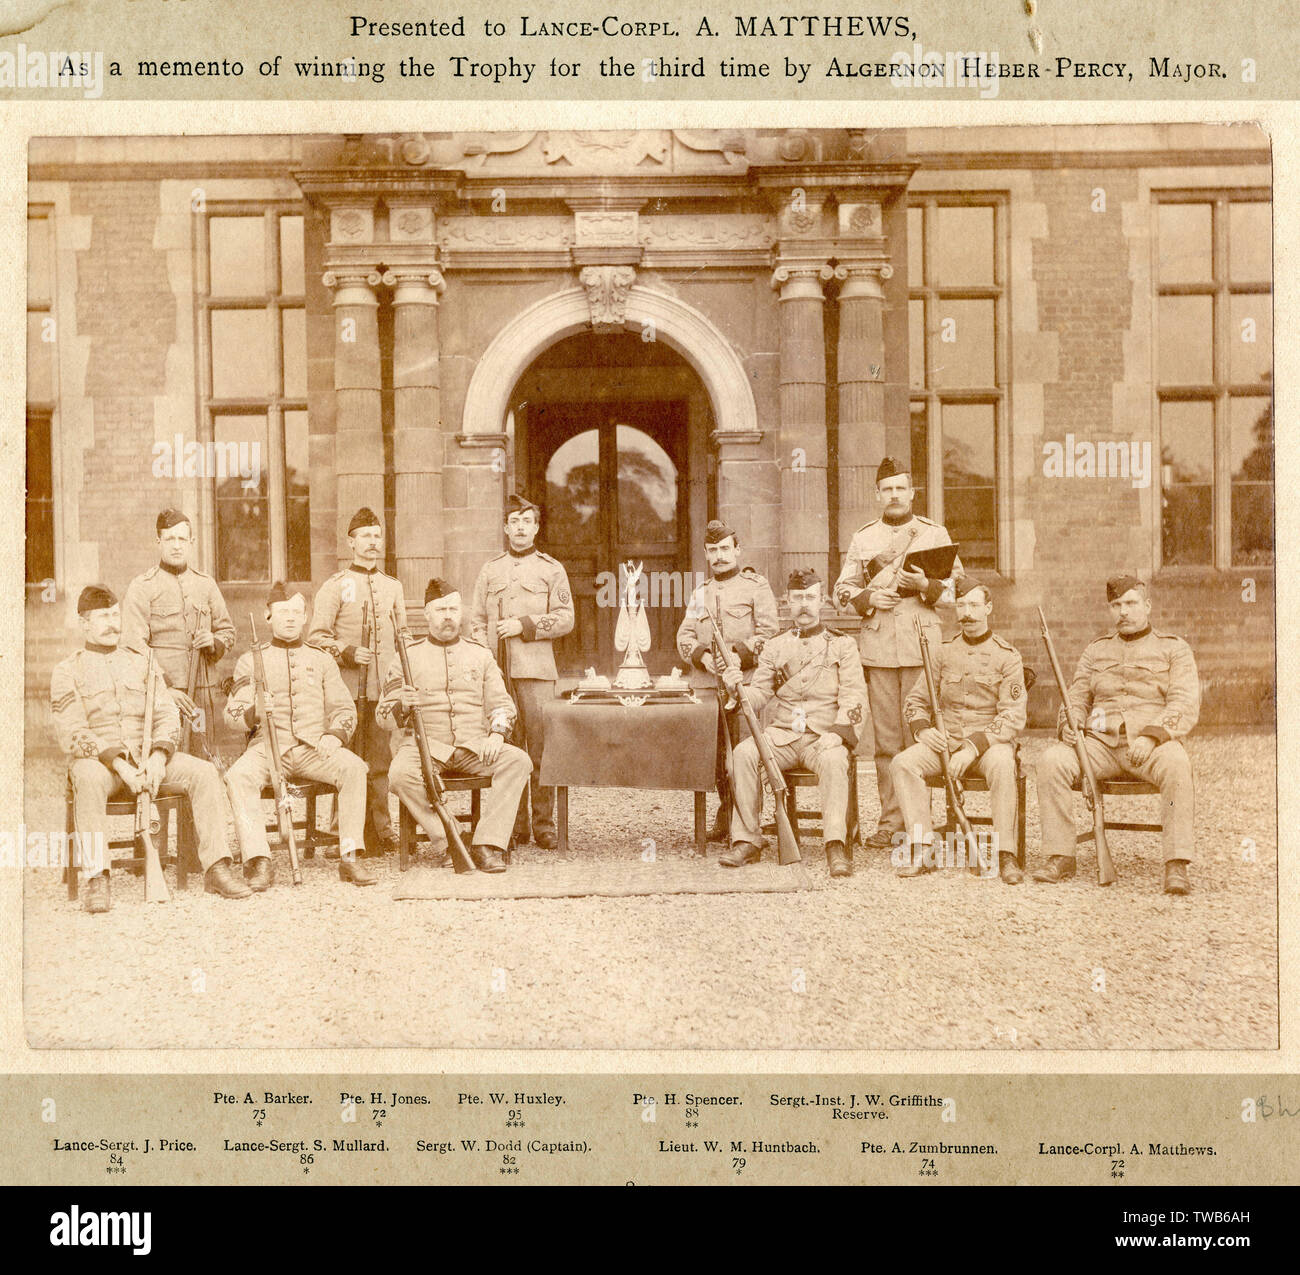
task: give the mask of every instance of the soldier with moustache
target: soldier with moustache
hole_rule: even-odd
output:
[[[815,570],[796,570],[789,575],[787,599],[792,627],[765,642],[748,691],[756,713],[772,703],[765,733],[782,772],[801,766],[817,773],[829,874],[834,878],[852,875],[851,850],[846,849],[850,764],[864,715],[867,689],[853,638],[826,628],[820,623],[824,588]],[[723,867],[739,867],[759,861],[762,852],[760,758],[755,741],[747,736],[733,753],[734,805],[731,828],[732,848],[718,859]],[[730,695],[737,696],[744,676],[734,665],[723,676]]]
[[[1152,605],[1147,585],[1133,573],[1122,573],[1107,581],[1106,592],[1114,632],[1097,638],[1083,650],[1068,692],[1075,721],[1083,727],[1084,745],[1097,781],[1133,776],[1159,787],[1163,818],[1164,892],[1177,895],[1190,893],[1188,866],[1193,854],[1193,769],[1182,742],[1198,722],[1201,686],[1192,650],[1183,639],[1151,628]],[[1037,882],[1055,883],[1073,876],[1076,869],[1076,837],[1072,803],[1081,770],[1063,707],[1058,717],[1058,742],[1049,746],[1038,759],[1037,782],[1043,849],[1049,857],[1047,865],[1032,875]]]
[[[1017,806],[1015,740],[1027,723],[1027,698],[1022,658],[1012,644],[989,628],[993,604],[987,587],[965,576],[954,587],[958,634],[933,650],[932,663],[942,722],[933,722],[927,685],[922,672],[905,700],[904,713],[915,742],[893,759],[890,769],[912,853],[898,868],[898,877],[914,877],[933,870],[931,796],[926,780],[942,774],[941,756],[946,736],[952,772],[958,780],[973,767],[988,781],[999,872],[1005,884],[1019,884],[1024,878],[1015,855]]]
[[[160,556],[158,564],[132,580],[123,595],[121,644],[126,648],[140,653],[153,649],[157,663],[183,715],[195,719],[199,709],[193,698],[198,688],[188,686],[191,654],[197,648],[206,664],[214,667],[235,644],[235,629],[223,597],[213,577],[190,565],[194,547],[192,526],[187,515],[174,508],[159,513],[155,524]]]
[[[705,529],[704,544],[710,578],[693,591],[676,635],[677,652],[692,666],[712,674],[719,673],[712,652],[712,615],[718,618],[723,643],[734,653],[747,680],[751,677],[764,643],[780,630],[776,600],[768,580],[750,566],[740,567],[738,538],[734,530],[719,520],[711,520]],[[731,783],[726,770],[726,746],[721,732],[728,731],[733,747],[738,740],[739,729],[734,712],[720,712],[717,780],[720,806],[708,840],[721,842],[729,838],[732,803]]]
[[[225,846],[226,816],[220,777],[212,763],[176,750],[182,729],[178,708],[168,691],[161,668],[155,662],[152,736],[149,756],[141,757],[149,658],[122,645],[123,613],[115,594],[101,585],[83,588],[78,601],[78,615],[85,647],[56,665],[51,680],[51,706],[60,747],[69,756],[75,828],[82,843],[106,847],[109,833],[107,802],[147,790],[154,796],[182,793],[189,799],[207,891],[229,898],[245,898],[252,892],[234,872]],[[110,911],[109,864],[82,865],[89,868],[83,902],[88,913]]]
[[[357,728],[350,748],[368,764],[366,848],[386,852],[396,849],[396,837],[390,821],[388,771],[391,760],[390,739],[373,716],[381,694],[380,679],[395,653],[395,624],[406,624],[405,602],[400,582],[379,569],[384,559],[385,536],[382,521],[371,509],[363,507],[354,514],[348,526],[348,542],[353,558],[348,567],[330,576],[317,592],[312,611],[312,623],[306,639],[308,645],[325,651],[338,665],[345,685],[356,704]]]
[[[426,790],[412,714],[419,711],[434,765],[448,773],[491,777],[469,851],[476,868],[489,874],[507,871],[503,857],[533,765],[527,752],[506,742],[515,720],[515,709],[492,653],[479,643],[461,638],[462,600],[459,591],[440,578],[430,579],[425,592],[426,640],[407,647],[414,685],[406,684],[400,660],[393,661],[387,669],[377,715],[381,724],[404,731],[390,767],[389,784],[437,849],[447,842]]]
[[[346,747],[356,728],[356,709],[335,662],[326,652],[303,643],[308,608],[301,592],[290,596],[282,583],[276,582],[268,596],[266,612],[272,636],[260,646],[266,679],[265,706],[275,723],[285,781],[317,781],[336,788],[340,839],[339,879],[358,886],[373,885],[377,879],[356,853],[364,843],[367,768],[364,760]],[[272,762],[266,729],[258,714],[253,652],[240,656],[224,714],[231,725],[251,730],[251,744],[225,775],[248,883],[253,891],[265,891],[273,883],[273,869],[262,812],[261,793],[271,782]]]
[[[931,580],[919,569],[901,569],[906,554],[953,543],[945,527],[911,512],[914,493],[910,473],[886,456],[878,467],[876,485],[882,516],[860,528],[853,536],[834,593],[840,610],[854,609],[863,617],[858,643],[868,689],[874,745],[874,758],[881,809],[879,827],[864,843],[873,848],[888,848],[904,829],[903,818],[891,776],[890,763],[912,740],[904,716],[904,701],[921,669],[922,659],[914,625],[918,619],[933,650],[942,642],[941,620],[936,609],[944,592],[945,580]],[[954,579],[964,574],[959,560],[952,569]]]
[[[540,786],[539,780],[544,743],[544,708],[555,696],[558,673],[552,643],[571,632],[576,618],[566,570],[557,560],[534,546],[541,524],[542,508],[516,494],[511,494],[504,517],[506,549],[483,566],[475,582],[470,620],[472,640],[497,655],[496,643],[504,639],[510,685],[515,698],[524,745],[533,765],[527,806],[521,801],[513,839],[522,843],[531,838],[540,849],[555,849],[554,788]]]

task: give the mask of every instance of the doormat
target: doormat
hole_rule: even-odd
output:
[[[624,862],[545,864],[515,864],[505,873],[456,874],[449,868],[413,867],[400,876],[392,896],[398,900],[425,899],[457,900],[530,898],[625,897],[670,894],[793,893],[815,887],[802,864],[783,867],[774,862],[754,864],[738,869],[721,868],[716,861],[659,860],[650,864],[637,860]]]

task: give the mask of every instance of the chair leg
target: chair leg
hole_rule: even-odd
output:
[[[317,831],[317,798],[314,789],[308,789],[305,800],[305,815],[303,845],[304,858],[313,858],[314,854]]]
[[[1023,774],[1017,774],[1017,813],[1016,828],[1017,862],[1022,871],[1025,867],[1026,819],[1026,780]]]
[[[849,752],[849,784],[848,788],[849,806],[846,823],[846,839],[847,847],[851,853],[852,847],[859,841],[858,783],[857,760],[855,753]]]
[[[64,877],[67,887],[67,896],[70,901],[76,901],[78,897],[78,881],[79,869],[76,861],[76,840],[72,797],[70,793],[66,797],[65,829],[67,834],[66,843],[68,848],[67,861],[64,870]]]
[[[399,854],[399,871],[405,872],[408,868],[413,830],[412,826],[413,822],[409,812],[403,804],[399,803],[399,834],[398,838]]]

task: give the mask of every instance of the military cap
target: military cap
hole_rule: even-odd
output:
[[[116,604],[118,600],[111,590],[102,585],[94,584],[84,587],[79,596],[77,608],[78,615],[83,615],[91,611],[109,608]]]
[[[540,518],[542,511],[540,506],[530,501],[518,493],[512,493],[508,499],[505,512],[507,517],[511,514],[525,512],[531,510]]]
[[[431,577],[427,583],[424,596],[425,606],[430,602],[459,592],[458,588],[450,582],[440,577]]]
[[[361,507],[353,516],[348,525],[347,535],[351,536],[354,532],[363,527],[378,526],[382,527],[382,520],[368,507]]]
[[[156,520],[156,533],[160,535],[162,531],[178,524],[183,523],[189,524],[191,519],[182,511],[175,508],[169,508],[159,513]]]
[[[877,470],[876,479],[877,484],[884,480],[901,474],[906,475],[910,473],[910,468],[898,465],[893,457],[886,455],[880,462]]]
[[[268,609],[275,604],[283,602],[292,602],[294,598],[303,596],[298,592],[290,593],[283,581],[276,581],[271,587],[267,597],[267,604]]]
[[[1117,574],[1108,579],[1106,585],[1106,596],[1108,602],[1114,601],[1129,591],[1136,588],[1141,591],[1145,591],[1146,587],[1143,581],[1135,574],[1126,572]]]
[[[790,572],[788,579],[788,589],[793,590],[804,590],[821,583],[820,577],[817,571],[811,568],[796,568]]]
[[[720,520],[715,519],[709,521],[706,527],[704,541],[705,545],[717,543],[729,537],[738,540],[735,530]]]
[[[960,598],[976,588],[983,588],[987,599],[991,597],[988,587],[976,578],[969,575],[965,575],[955,580],[953,588],[954,598]]]

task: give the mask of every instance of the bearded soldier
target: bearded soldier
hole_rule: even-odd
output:
[[[879,826],[865,844],[874,848],[887,848],[903,830],[903,819],[890,774],[890,761],[911,741],[902,706],[923,664],[914,624],[918,618],[932,649],[942,642],[941,622],[936,608],[945,590],[945,579],[930,579],[923,570],[905,565],[906,554],[952,544],[946,528],[911,512],[914,493],[910,474],[886,456],[877,470],[877,497],[882,507],[882,517],[863,526],[854,534],[834,592],[840,610],[851,608],[863,616],[858,642],[868,688],[874,744],[874,757],[881,811]],[[951,567],[954,579],[963,573],[959,560]]]
[[[508,503],[504,521],[506,550],[483,565],[475,583],[471,616],[472,640],[486,647],[498,660],[517,707],[524,745],[533,765],[530,783],[531,838],[540,849],[555,849],[554,789],[538,784],[544,741],[544,706],[554,698],[558,673],[552,643],[573,630],[575,615],[566,569],[553,557],[535,548],[542,510],[535,504],[514,493]],[[530,822],[525,804],[521,801],[513,838],[521,843],[529,840]]]
[[[220,775],[211,763],[176,750],[182,729],[178,709],[156,664],[151,751],[141,757],[149,658],[119,644],[123,626],[122,611],[114,594],[101,585],[84,588],[77,602],[85,648],[57,664],[51,679],[51,704],[60,747],[69,756],[75,826],[80,840],[104,847],[108,840],[107,803],[114,798],[149,790],[152,795],[182,792],[189,799],[207,891],[229,898],[246,898],[252,891],[235,875],[225,846],[226,818]],[[98,863],[88,875],[84,906],[89,913],[108,912],[111,904],[107,863]]]
[[[736,655],[747,679],[751,677],[764,643],[779,631],[777,602],[768,581],[751,567],[738,566],[738,539],[734,530],[720,521],[711,520],[706,527],[704,542],[710,577],[693,592],[676,635],[678,653],[693,666],[710,673],[719,673],[712,654],[712,615],[720,623],[723,643]],[[720,803],[717,816],[708,838],[712,841],[728,840],[732,805],[731,787],[725,764],[726,748],[721,733],[726,730],[734,747],[739,733],[734,713],[720,712],[717,780]]]
[[[351,749],[366,761],[368,772],[366,848],[390,851],[396,847],[396,838],[391,826],[388,799],[388,769],[391,758],[388,734],[375,723],[374,711],[381,694],[380,679],[395,652],[395,624],[406,624],[405,603],[400,582],[379,569],[384,559],[384,530],[380,518],[368,508],[362,508],[350,519],[347,539],[354,559],[347,568],[330,576],[316,594],[307,644],[327,652],[339,666],[346,687],[356,703],[358,722]]]

